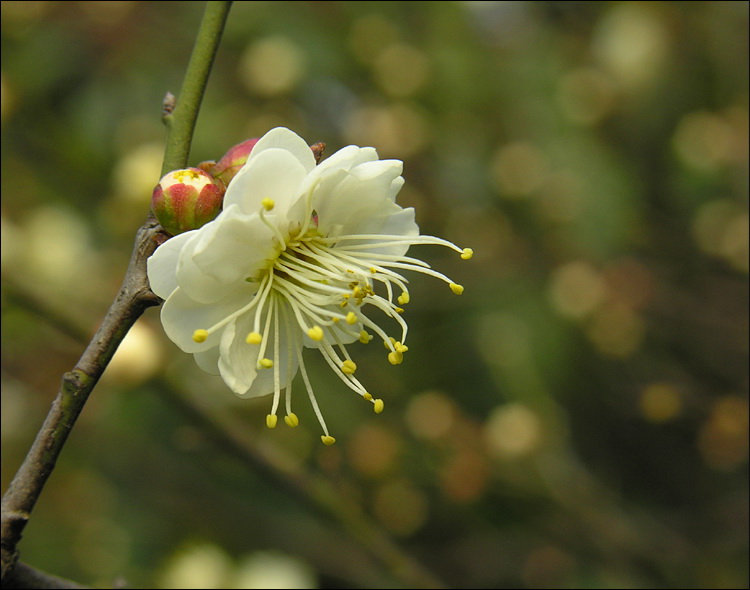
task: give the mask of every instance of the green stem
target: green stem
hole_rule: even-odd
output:
[[[163,119],[168,131],[162,170],[162,176],[170,171],[187,167],[190,149],[195,126],[208,79],[232,2],[228,1],[208,1],[202,22],[187,69],[181,90],[174,110],[165,114]]]
[[[137,233],[134,252],[120,290],[97,331],[74,368],[63,376],[59,391],[35,440],[2,499],[2,521],[0,527],[0,550],[3,582],[12,574],[18,558],[17,545],[30,518],[31,513],[88,398],[128,331],[146,308],[161,303],[149,288],[146,266],[147,259],[155,250],[162,234],[155,219],[150,217]],[[231,4],[228,0],[208,2],[190,61],[177,107],[166,115],[167,135],[164,162],[164,171],[185,167],[196,119],[211,67]]]

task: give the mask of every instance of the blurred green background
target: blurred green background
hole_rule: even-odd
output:
[[[414,206],[423,233],[444,237],[477,252],[469,264],[430,246],[413,252],[467,287],[460,299],[427,277],[414,276],[408,313],[410,352],[402,366],[390,367],[380,349],[362,346],[352,349],[367,387],[385,400],[386,411],[377,417],[308,352],[312,381],[337,445],[323,447],[310,405],[297,396],[301,428],[264,428],[271,398],[239,401],[219,379],[205,375],[162,334],[156,309],[149,310],[131,332],[84,411],[25,531],[21,559],[37,567],[90,585],[180,588],[295,588],[408,587],[398,569],[288,484],[292,475],[311,485],[330,483],[340,496],[361,506],[369,521],[452,588],[744,588],[748,581],[748,9],[744,2],[235,2],[193,139],[191,163],[218,158],[232,145],[278,125],[290,127],[310,142],[325,141],[328,155],[350,143],[375,146],[382,157],[404,159],[403,206]],[[160,119],[162,96],[179,88],[204,5],[198,2],[26,2],[2,2],[2,483],[5,490],[45,415],[63,372],[72,368],[116,292],[160,171],[164,134]],[[272,467],[260,469],[203,425],[195,409],[219,423]]]

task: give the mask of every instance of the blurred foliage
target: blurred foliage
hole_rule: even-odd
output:
[[[318,396],[337,445],[323,448],[312,410],[298,397],[299,429],[264,429],[270,399],[239,401],[218,379],[205,375],[161,333],[156,310],[149,311],[127,339],[82,416],[24,534],[22,558],[34,566],[90,584],[107,586],[120,577],[134,587],[399,587],[341,528],[216,446],[162,391],[166,381],[214,414],[238,418],[255,446],[282,449],[295,462],[332,480],[427,567],[453,587],[740,588],[748,586],[748,3],[742,2],[235,2],[192,144],[192,163],[218,158],[232,145],[282,124],[333,152],[350,143],[376,146],[382,157],[404,159],[406,184],[399,202],[415,207],[422,230],[474,248],[474,260],[464,264],[427,247],[421,255],[467,287],[461,299],[416,276],[408,315],[411,353],[403,366],[392,367],[370,346],[356,351],[361,377],[387,404],[378,417],[331,376],[319,358],[309,361]],[[202,2],[2,2],[2,479],[4,490],[43,419],[62,373],[74,365],[82,349],[65,322],[93,333],[121,279],[160,168],[164,133],[159,117],[163,95],[178,90],[201,15]]]

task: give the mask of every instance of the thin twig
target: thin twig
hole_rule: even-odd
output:
[[[232,2],[228,1],[208,1],[194,47],[180,93],[175,103],[173,99],[169,101],[169,109],[166,98],[163,119],[168,131],[162,170],[162,175],[174,170],[186,167],[188,160],[193,134],[201,102],[204,94],[208,79]]]

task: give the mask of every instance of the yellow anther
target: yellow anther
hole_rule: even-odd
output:
[[[374,412],[378,414],[382,412],[384,408],[384,403],[382,399],[375,399],[374,402]]]
[[[371,394],[367,392],[366,391],[363,395],[363,398],[367,401],[372,401],[373,398]]]
[[[194,331],[192,338],[194,342],[199,343],[205,342],[209,334],[207,330],[203,329],[198,329]]]
[[[274,364],[272,359],[264,358],[259,361],[260,366],[264,368],[272,368]]]
[[[395,311],[400,314],[404,312],[404,309],[400,307],[395,307],[394,310]]]
[[[376,268],[374,267],[370,267],[370,269],[369,269],[372,274],[376,274],[378,272]]]
[[[390,352],[388,355],[388,361],[393,365],[397,365],[402,363],[403,361],[403,353],[397,351],[395,352]]]
[[[324,337],[324,333],[321,327],[316,325],[311,328],[307,331],[308,336],[313,340],[318,342],[322,341]]]
[[[406,352],[409,350],[408,346],[404,345],[400,342],[395,342],[394,344],[394,348],[395,348],[397,352],[402,353]]]
[[[391,337],[389,337],[389,341],[383,341],[384,345],[385,348],[390,351],[394,348],[396,342],[395,338]]]
[[[463,260],[468,260],[472,258],[474,253],[472,249],[470,248],[464,248],[460,256]]]
[[[453,283],[450,283],[449,285],[454,294],[460,295],[464,292],[464,287],[461,285]]]
[[[355,286],[352,290],[353,294],[355,298],[360,298],[364,297],[364,295],[363,291],[359,286]]]
[[[341,370],[344,374],[351,375],[356,371],[357,367],[353,361],[349,360],[346,360],[342,363]]]
[[[273,414],[269,414],[266,418],[266,424],[269,429],[272,429],[276,427],[277,423],[277,416]]]
[[[330,446],[334,444],[335,442],[335,438],[329,435],[323,435],[322,434],[321,439],[324,445]]]
[[[262,199],[261,204],[266,211],[270,211],[274,208],[275,204],[274,200],[270,198],[266,198]]]
[[[351,311],[350,311],[345,318],[347,323],[351,325],[357,323],[357,317],[355,313]]]
[[[294,413],[289,413],[284,419],[286,424],[290,427],[294,427],[298,426],[299,422],[299,420],[296,414]]]
[[[262,335],[256,332],[250,332],[246,338],[246,343],[250,344],[254,344],[256,345],[261,343],[262,341]]]
[[[340,320],[340,318],[338,317],[333,317],[331,321],[334,323],[338,323]]]
[[[399,304],[404,305],[410,302],[410,297],[408,293],[407,292],[403,292],[397,299],[399,303]]]
[[[360,333],[359,337],[359,341],[364,344],[367,344],[373,337],[373,336],[369,334],[364,330],[363,329]]]

